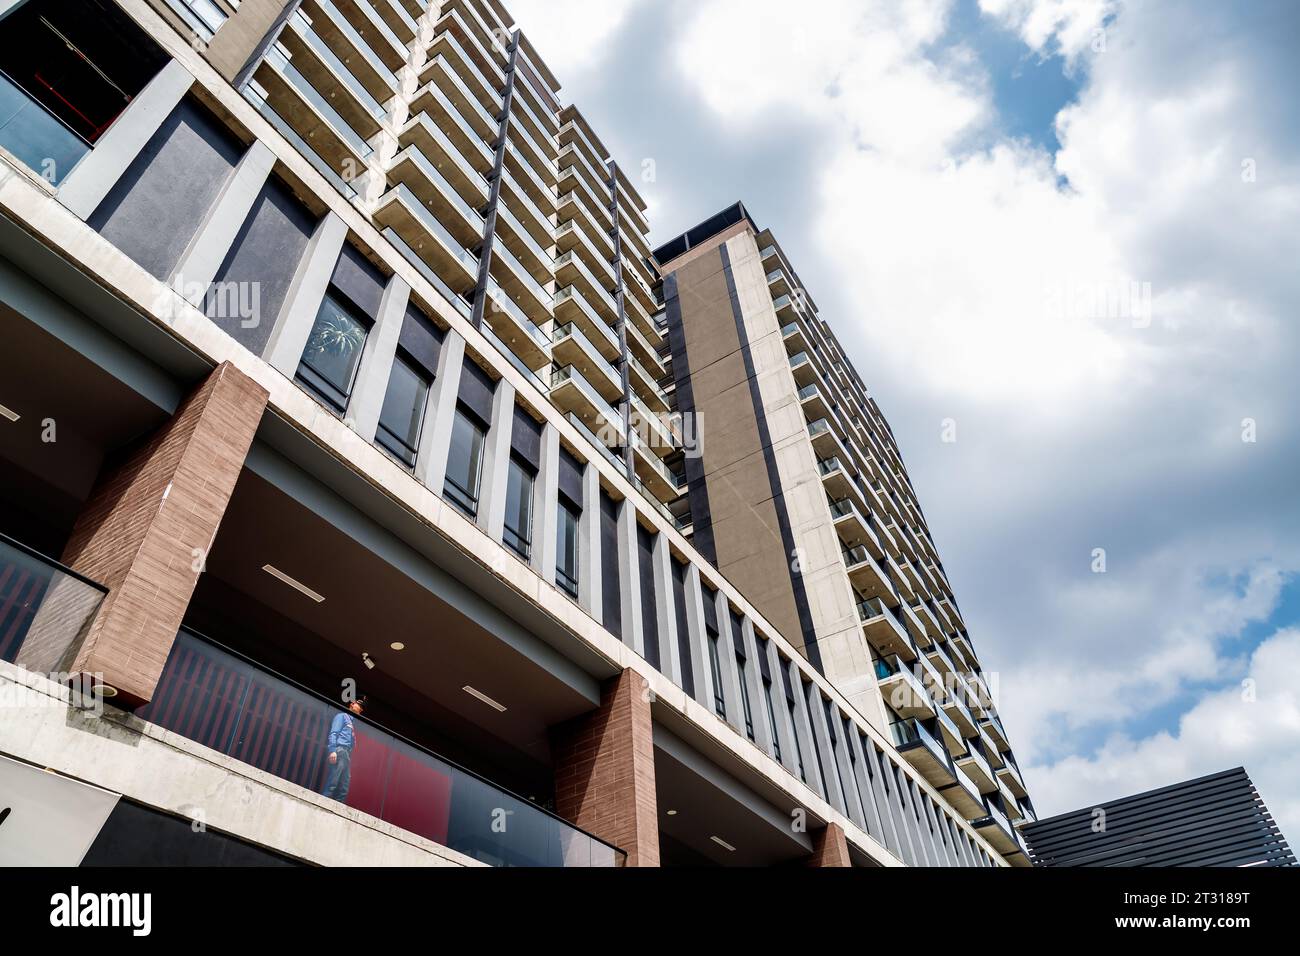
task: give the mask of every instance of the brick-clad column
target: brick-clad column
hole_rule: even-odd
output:
[[[609,680],[602,689],[601,706],[596,710],[552,729],[552,750],[555,762],[556,812],[576,825],[626,851],[628,866],[658,866],[660,860],[651,711],[643,677],[627,668],[619,676]]]
[[[104,683],[118,690],[117,702],[130,707],[150,701],[195,587],[201,565],[212,543],[268,400],[268,392],[229,363],[223,363],[183,402],[174,417],[117,466],[101,474],[76,523],[62,557],[62,562],[110,589],[95,620],[68,668],[71,673],[102,674]],[[40,631],[40,615],[32,630]]]
[[[822,830],[813,834],[813,851],[806,864],[810,867],[852,867],[845,833],[838,824],[830,823]]]

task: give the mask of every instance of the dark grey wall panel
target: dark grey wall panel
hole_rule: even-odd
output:
[[[331,283],[336,290],[342,293],[367,316],[377,320],[384,290],[387,280],[383,273],[352,246],[345,244],[332,276]]]
[[[408,305],[399,339],[399,345],[415,363],[423,367],[431,380],[436,376],[444,333],[432,321],[413,305]]]
[[[512,451],[536,470],[540,468],[540,454],[542,425],[520,406],[514,408],[514,417],[511,435],[511,445]]]
[[[158,279],[168,280],[244,151],[242,146],[206,109],[187,98],[172,112],[90,218],[88,224]]]
[[[659,670],[661,656],[658,635],[658,618],[657,597],[654,582],[653,561],[654,535],[638,523],[637,530],[639,564],[642,629],[646,661]]]
[[[206,315],[256,355],[262,353],[315,227],[316,219],[282,182],[272,176],[264,186],[219,270],[205,304]],[[249,288],[256,288],[257,314],[251,318],[231,306],[233,302],[249,303]]]
[[[621,599],[617,523],[619,504],[602,490],[600,494],[601,524],[601,551],[602,623],[607,630],[622,640]]]
[[[484,425],[491,425],[493,397],[495,390],[495,385],[491,378],[475,363],[467,358],[464,363],[459,385],[458,400],[473,413],[479,417]]]
[[[675,611],[681,676],[681,685],[688,695],[693,697],[695,693],[695,685],[691,660],[690,639],[687,614],[685,583],[687,567],[681,562],[673,558],[672,564],[673,588],[673,598]]]
[[[560,494],[564,496],[575,509],[581,512],[583,497],[583,475],[584,465],[574,456],[562,447],[560,454],[558,472],[558,486]]]

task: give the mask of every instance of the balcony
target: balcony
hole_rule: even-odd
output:
[[[573,413],[599,440],[606,447],[614,447],[624,444],[626,437],[622,416],[573,366],[563,366],[553,370],[550,396],[552,401],[561,411]]]
[[[541,285],[513,254],[505,243],[498,242],[493,245],[490,267],[492,276],[513,302],[528,318],[535,325],[540,326],[552,320],[554,316],[553,294]]]
[[[634,438],[636,472],[639,479],[654,498],[663,503],[673,502],[686,488],[686,482],[670,470],[655,451],[647,446],[638,438]]]
[[[449,42],[444,51],[432,56],[423,67],[420,76],[420,87],[413,98],[410,108],[412,114],[419,111],[429,111],[430,105],[425,99],[432,96],[432,87],[442,94],[441,103],[449,103],[455,109],[450,112],[449,135],[459,137],[458,131],[467,126],[473,131],[473,141],[465,142],[464,147],[466,154],[482,151],[492,157],[488,144],[494,142],[499,134],[499,125],[493,113],[482,105],[480,96],[473,92],[448,55],[456,55]]]
[[[628,270],[625,258],[623,262],[624,288],[624,311],[629,327],[635,329],[645,343],[647,349],[656,353],[663,340],[663,334],[653,318],[651,312],[646,309],[643,301],[631,293],[627,281]]]
[[[1002,750],[1009,750],[1011,745],[998,716],[991,714],[980,722],[981,731],[985,733],[996,747]]]
[[[660,454],[665,455],[679,448],[681,444],[679,430],[675,428],[672,416],[666,413],[656,413],[650,409],[633,393],[629,396],[631,404],[631,423],[641,439]]]
[[[472,65],[482,84],[495,91],[498,111],[505,85],[505,74],[498,62],[483,43],[488,37],[468,26],[453,1],[443,7],[446,11],[435,24],[440,34],[446,34],[455,39],[461,48],[463,58]]]
[[[813,383],[798,389],[798,397],[807,421],[812,422],[829,418],[832,414],[832,405],[823,392],[819,384]]]
[[[613,288],[616,280],[612,267],[576,219],[570,219],[562,222],[556,231],[556,241],[561,252],[574,252],[592,274],[594,282],[599,283],[603,289]]]
[[[499,866],[618,866],[623,862],[620,851],[514,794],[361,716],[354,719],[357,737],[346,805],[483,862]],[[316,794],[323,790],[328,769],[324,741],[340,705],[189,631],[180,631],[151,703],[138,711],[135,716]],[[502,809],[509,815],[509,827],[493,826]]]
[[[550,340],[533,319],[525,313],[496,279],[490,275],[488,285],[488,299],[484,311],[484,318],[492,329],[524,363],[531,370],[536,371],[547,364],[551,357]],[[493,255],[493,266],[508,252],[498,244]]]
[[[84,641],[107,593],[107,589],[12,539],[0,534],[0,660],[13,663],[37,673],[58,674],[70,671],[73,657]]]
[[[494,167],[494,157],[487,144],[490,137],[486,138],[479,132],[477,123],[471,121],[462,109],[437,82],[431,80],[423,85],[416,93],[411,103],[410,117],[426,116],[430,119],[432,128],[442,134],[442,140],[450,144],[446,161],[472,168],[478,178],[485,180]],[[439,66],[430,73],[435,77],[447,75],[440,57]]]
[[[508,169],[503,169],[501,196],[503,200],[511,204],[522,224],[532,237],[540,246],[549,249],[555,245],[555,225],[552,219],[553,213],[549,214],[536,204],[510,173]]]
[[[971,779],[982,794],[994,793],[997,789],[997,784],[994,772],[982,753],[975,747],[971,746],[966,754],[957,760],[957,764]]]
[[[767,274],[767,280],[772,299],[775,301],[790,295],[794,290],[783,269],[777,268]]]
[[[895,655],[908,660],[917,657],[917,652],[906,631],[895,616],[892,610],[876,599],[857,602],[858,615],[869,642],[881,655]]]
[[[943,702],[948,698],[944,692],[936,692],[935,699],[938,706],[936,712],[936,723],[940,732],[939,736],[946,747],[950,757],[955,758],[965,755],[968,750],[967,743],[960,730],[943,706]]]
[[[561,126],[557,137],[562,147],[572,146],[581,150],[586,160],[593,169],[604,168],[606,157],[599,154],[603,152],[594,145],[581,125],[574,119],[570,119]]]
[[[617,336],[605,319],[593,309],[584,296],[573,286],[564,286],[555,294],[554,307],[557,321],[576,325],[603,356],[612,362],[621,359],[621,349]]]
[[[540,284],[551,281],[554,270],[554,258],[533,237],[523,223],[521,218],[515,215],[512,205],[502,198],[498,205],[497,234],[516,258],[526,269],[532,279]]]
[[[575,169],[588,189],[596,196],[606,195],[610,191],[606,176],[601,175],[576,143],[571,142],[562,146],[558,154],[557,167],[560,172],[570,169]]]
[[[475,163],[471,161],[475,154],[464,154],[427,112],[415,113],[398,134],[398,148],[417,147],[463,200],[478,210],[485,207],[488,201],[489,189],[486,179]]]
[[[552,338],[552,352],[554,360],[561,365],[570,365],[579,370],[587,381],[592,384],[607,402],[615,403],[621,399],[623,391],[620,373],[600,353],[578,326],[570,323],[556,326]]]
[[[789,357],[791,370],[799,387],[805,387],[810,384],[816,383],[819,379],[819,373],[812,361],[808,351],[801,351]]]
[[[406,63],[407,51],[406,46],[383,19],[378,14],[374,6],[366,0],[334,0],[334,8],[327,11],[324,5],[320,5],[321,12],[326,12],[328,18],[335,18],[351,27],[379,57],[391,72],[396,73]]]
[[[791,321],[780,330],[786,347],[787,354],[791,356],[806,352],[809,347],[809,343],[805,337],[802,326],[797,321]]]
[[[494,85],[477,66],[456,34],[444,28],[444,22],[439,21],[439,31],[429,49],[430,62],[440,54],[480,107],[494,117],[500,112],[502,96],[500,85]],[[426,72],[420,79],[425,81]],[[494,138],[496,133],[494,122]]]
[[[505,165],[533,202],[543,209],[553,208],[557,201],[557,195],[554,182],[545,169],[539,170],[519,147],[517,137],[508,136],[506,142]]]
[[[1022,851],[1018,839],[1008,819],[1000,809],[989,804],[985,807],[983,815],[971,821],[974,829],[982,836],[1000,853],[1006,855]]]
[[[261,98],[332,171],[344,171],[343,180],[353,180],[362,173],[373,150],[365,138],[361,136],[277,47],[272,47],[254,75],[255,84],[266,94]]]
[[[983,798],[975,784],[959,765],[954,765],[955,784],[941,790],[942,795],[949,804],[968,821],[983,817],[986,813]]]
[[[656,379],[633,354],[628,352],[629,381],[635,392],[653,412],[660,415],[669,414],[671,407],[666,395]]]
[[[593,246],[597,260],[608,266],[614,261],[615,253],[612,237],[606,232],[602,230],[585,203],[580,201],[575,193],[571,191],[560,194],[557,204],[557,215],[560,223],[575,222],[579,228],[581,235]],[[612,287],[613,280],[611,271],[610,287]]]
[[[907,663],[903,662],[896,654],[874,661],[874,668],[881,694],[894,712],[901,717],[919,717],[923,719],[932,719],[936,713],[934,704],[922,681]]]
[[[864,547],[878,561],[884,554],[869,520],[850,497],[830,501],[830,508],[834,524],[843,545],[850,550],[859,546]]]
[[[502,73],[508,67],[509,55],[504,39],[508,34],[500,33],[489,24],[479,12],[475,5],[467,0],[445,0],[438,13],[445,14],[452,11],[456,12],[472,32],[472,39],[490,58],[493,68]]]
[[[569,168],[561,171],[556,188],[556,195],[562,199],[567,195],[573,195],[584,208],[588,216],[595,225],[596,231],[607,234],[613,230],[613,223],[607,205],[608,201],[591,190],[585,179],[573,169]]]
[[[629,322],[625,325],[629,350],[645,367],[651,374],[661,379],[667,374],[667,369],[658,348],[650,341],[635,322]]]
[[[398,85],[394,71],[330,0],[306,0],[301,9],[310,24],[310,28],[324,41],[344,65],[380,104],[384,104],[397,95]]]
[[[614,300],[606,289],[602,286],[583,260],[571,250],[561,254],[555,261],[555,270],[556,280],[559,286],[573,286],[580,292],[583,298],[608,325],[614,326],[618,320],[618,311]]]
[[[952,763],[943,747],[917,719],[908,719],[891,723],[890,727],[893,740],[901,756],[915,768],[927,782],[936,787],[943,787],[955,783],[956,777]]]
[[[852,493],[854,487],[844,463],[838,458],[819,459],[817,467],[828,496],[834,500],[846,497]]]
[[[402,44],[409,45],[415,38],[418,32],[418,27],[415,20],[412,16],[398,0],[372,0],[372,4],[379,15]]]
[[[458,296],[476,286],[479,264],[479,258],[467,249],[417,197],[405,184],[400,182],[385,193],[373,213],[374,220],[382,227],[391,228],[432,271],[443,282]]]
[[[857,591],[867,598],[878,599],[893,607],[899,602],[887,575],[865,547],[858,547],[843,551],[843,558],[851,581]],[[898,623],[903,624],[901,615]]]
[[[484,219],[457,191],[429,161],[417,146],[411,144],[396,155],[388,174],[390,180],[405,185],[409,190],[451,234],[459,245],[467,249],[481,243],[484,227]]]

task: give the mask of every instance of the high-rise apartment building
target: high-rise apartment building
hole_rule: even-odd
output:
[[[1015,822],[1033,814],[887,430],[822,323],[780,289],[799,285],[767,234],[685,236],[681,253],[650,250],[644,200],[504,7],[486,0],[0,0],[0,460],[0,691],[16,702],[0,725],[0,776],[24,825],[0,833],[0,859],[168,863],[190,861],[580,865],[1025,865]],[[741,403],[705,359],[729,335],[755,373]],[[729,476],[728,463],[756,453],[772,504],[751,524],[737,514],[763,487]],[[743,539],[761,525],[781,550],[747,561]],[[720,280],[739,304],[726,313],[711,299]],[[803,421],[836,388],[844,404]],[[734,410],[744,427],[708,429]]]

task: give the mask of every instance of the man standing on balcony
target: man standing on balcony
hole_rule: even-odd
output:
[[[362,715],[363,703],[360,699],[350,702],[347,712],[340,712],[332,719],[328,739],[328,767],[327,780],[322,794],[326,797],[346,804],[350,783],[350,769],[351,755],[357,740],[354,717]]]

